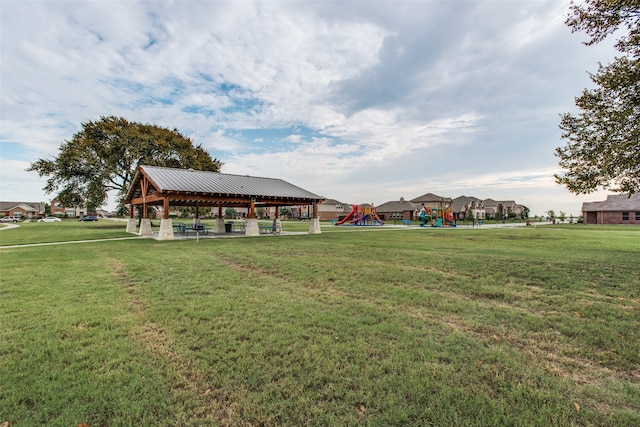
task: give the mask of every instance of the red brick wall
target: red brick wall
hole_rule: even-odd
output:
[[[621,225],[619,224],[628,225],[640,225],[640,220],[636,220],[636,211],[629,211],[629,220],[623,220],[622,212],[608,212],[586,212],[584,219],[585,224],[612,224]]]

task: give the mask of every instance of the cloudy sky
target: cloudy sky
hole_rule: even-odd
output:
[[[578,215],[583,201],[603,200],[604,193],[575,197],[552,180],[558,170],[554,149],[561,145],[558,114],[575,110],[574,99],[586,87],[593,87],[588,75],[615,56],[612,42],[586,48],[586,34],[572,33],[564,23],[570,2],[562,0],[480,0],[206,1],[58,1],[0,0],[1,38],[1,144],[0,199],[7,201],[50,201],[53,196],[43,193],[44,180],[24,168],[39,158],[55,158],[60,144],[81,129],[81,123],[111,115],[177,129],[225,163],[221,172],[280,178],[320,195],[347,203],[382,203],[432,192],[449,198],[463,195],[516,201],[529,207],[532,214],[543,214],[550,209]]]

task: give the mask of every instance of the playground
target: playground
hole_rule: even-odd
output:
[[[336,226],[344,225],[361,226],[377,226],[384,225],[384,221],[377,214],[375,206],[369,205],[361,205],[353,204],[352,209],[345,217],[337,221],[331,221]],[[430,226],[433,227],[456,227],[456,223],[454,217],[450,208],[434,208],[423,205],[418,215],[420,222],[420,227]],[[410,220],[404,220],[404,221],[410,222]]]
[[[444,227],[442,226],[457,227],[452,213],[450,208],[432,208],[423,206],[420,212],[419,218],[421,222],[419,226],[424,227],[428,224],[432,227]]]
[[[374,206],[352,204],[352,210],[343,219],[334,223],[337,226],[342,225],[367,226],[384,225],[384,221],[379,217]]]

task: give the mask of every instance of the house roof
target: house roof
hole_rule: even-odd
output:
[[[386,202],[376,207],[376,212],[398,212],[413,211],[416,209],[416,205],[412,203],[407,201],[402,200],[400,201],[392,201]]]
[[[217,203],[221,201],[228,205],[232,202],[239,203],[246,203],[253,199],[258,204],[310,204],[314,202],[321,203],[325,198],[280,179],[228,174],[188,169],[181,169],[151,166],[139,166],[125,199],[126,204],[135,199],[145,198],[146,202],[159,204],[161,198],[168,197],[172,200],[172,205],[177,206],[181,203],[185,206],[197,203],[201,205]],[[146,195],[143,195],[141,181],[146,180],[150,183],[150,187]]]
[[[456,203],[468,203],[472,201],[480,201],[482,200],[473,196],[466,196],[462,195],[453,199],[453,202]]]
[[[630,197],[629,194],[617,194],[613,195],[608,195],[606,201],[586,202],[582,204],[582,212],[614,211],[640,211],[640,194],[632,194]]]
[[[452,202],[452,200],[453,199],[444,197],[431,193],[427,193],[423,195],[410,200],[410,202],[414,203],[431,202]]]
[[[462,195],[453,199],[452,208],[454,212],[464,212],[468,209],[471,204],[476,204],[476,209],[478,202],[482,202],[482,200],[478,198],[471,196],[466,196]],[[484,208],[484,205],[481,206]]]
[[[43,203],[37,202],[0,202],[0,211],[8,211],[18,207],[22,209],[27,212],[39,212],[44,211]]]
[[[328,205],[347,205],[347,204],[334,199],[325,199],[323,203],[323,204]]]

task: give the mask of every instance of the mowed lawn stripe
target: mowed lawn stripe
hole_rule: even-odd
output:
[[[0,321],[5,324],[0,372],[10,385],[0,390],[0,417],[16,425],[68,422],[117,425],[359,425],[633,425],[639,419],[638,328],[640,306],[637,258],[640,250],[631,243],[640,236],[634,229],[610,227],[606,230],[578,226],[558,229],[398,231],[379,233],[334,233],[312,236],[164,242],[141,240],[86,244],[81,252],[59,247],[52,254],[39,247],[3,251]],[[68,391],[60,396],[32,386],[42,375],[37,354],[43,341],[53,349],[50,360],[63,358],[61,334],[49,325],[58,322],[67,335],[82,325],[82,333],[65,343],[72,355],[90,349],[84,362],[50,363],[47,370],[58,375],[45,381]],[[72,396],[71,403],[59,416],[47,409],[49,401],[57,409]],[[109,378],[119,389],[103,380],[100,365],[108,365]],[[42,300],[51,306],[46,315],[30,316],[42,310]],[[34,259],[44,260],[38,270],[29,271]],[[79,381],[58,376],[71,370]],[[30,338],[40,335],[40,343],[34,347]],[[97,390],[85,389],[97,380]],[[96,336],[87,340],[85,330]]]

